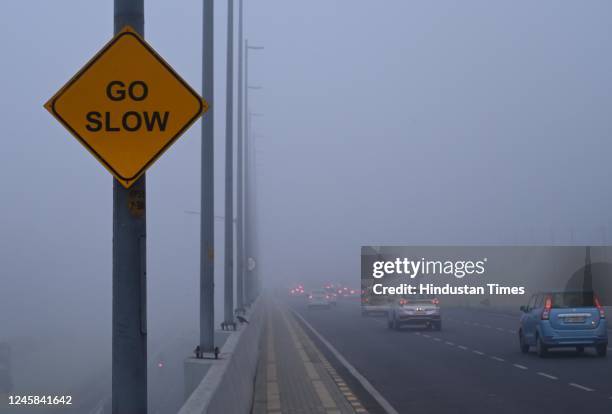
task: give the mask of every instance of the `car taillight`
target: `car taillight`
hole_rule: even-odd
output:
[[[552,307],[552,301],[551,297],[546,297],[544,310],[543,311],[541,317],[542,320],[549,320],[550,315],[550,311]]]
[[[309,299],[312,299],[314,297],[311,295],[309,295]]]
[[[326,299],[330,299],[329,295],[326,295]]]
[[[432,304],[435,305],[439,305],[439,299],[435,298],[432,300]]]
[[[400,299],[399,304],[401,306],[403,306],[407,304],[407,300],[404,299]]]
[[[602,307],[598,297],[596,295],[594,298],[595,304],[599,311],[600,317],[601,318],[605,318],[605,311],[603,307]]]

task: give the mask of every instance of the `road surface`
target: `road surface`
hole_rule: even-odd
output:
[[[291,309],[299,315],[341,354],[390,404],[399,413],[428,413],[435,414],[456,413],[483,414],[550,413],[612,412],[612,357],[598,358],[590,349],[581,355],[574,351],[554,351],[550,357],[541,359],[532,353],[525,355],[520,353],[517,340],[518,317],[510,315],[456,308],[443,310],[443,330],[439,332],[407,328],[397,331],[388,329],[385,317],[361,317],[359,303],[343,301],[330,309],[308,309],[304,301],[292,298],[288,303]],[[341,374],[348,372],[306,326],[305,330]],[[376,407],[370,407],[369,412],[377,412]]]

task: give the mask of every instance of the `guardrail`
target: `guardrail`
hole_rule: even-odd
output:
[[[245,317],[250,322],[240,327],[237,331],[230,333],[220,351],[219,360],[190,358],[185,361],[185,379],[186,393],[190,394],[178,414],[216,414],[220,413],[245,414],[250,413],[254,390],[254,382],[260,350],[260,340],[264,322],[262,298],[258,298]],[[198,374],[202,378],[198,385],[193,384],[198,378]]]

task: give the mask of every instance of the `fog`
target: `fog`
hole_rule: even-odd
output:
[[[256,150],[258,270],[268,287],[299,282],[316,285],[326,280],[359,285],[359,246],[371,244],[542,244],[609,243],[612,220],[611,165],[612,31],[609,21],[612,3],[602,0],[583,2],[534,1],[492,2],[486,0],[422,2],[322,1],[245,1],[245,37],[266,49],[250,53],[250,83],[264,88],[250,91],[250,109],[264,115],[252,120]],[[113,2],[41,1],[6,2],[0,18],[0,48],[2,52],[0,119],[2,185],[0,215],[0,339],[17,344],[30,364],[17,380],[30,387],[70,387],[110,366],[111,303],[112,177],[42,106],[112,35]],[[163,338],[198,337],[199,216],[184,212],[200,210],[200,122],[196,124],[147,172],[147,214],[149,338],[152,348],[163,345]],[[201,91],[201,1],[146,1],[146,39],[196,89]],[[215,210],[223,216],[226,2],[215,2]],[[216,321],[221,321],[223,282],[223,220],[216,220]]]

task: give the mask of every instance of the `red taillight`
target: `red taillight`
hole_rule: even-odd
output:
[[[552,301],[551,297],[546,297],[545,302],[545,306],[541,316],[542,321],[543,320],[549,320],[550,315],[550,311],[552,307]]]
[[[600,317],[601,318],[605,318],[605,311],[603,307],[602,307],[598,297],[596,295],[594,298],[595,304],[599,311]]]
[[[439,299],[435,298],[432,300],[432,304],[435,305],[439,305]]]
[[[404,299],[400,299],[399,304],[401,306],[403,306],[407,304],[407,300]]]

